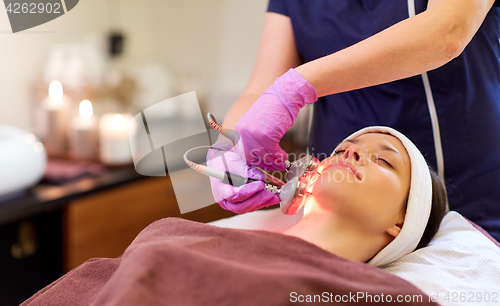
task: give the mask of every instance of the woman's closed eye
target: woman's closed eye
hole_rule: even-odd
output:
[[[341,149],[334,151],[334,152],[333,156],[334,155],[340,154],[345,152],[347,150],[342,150]]]
[[[395,168],[390,164],[392,163],[390,163],[386,160],[382,158],[377,158],[377,161],[381,161],[386,164],[392,168]]]

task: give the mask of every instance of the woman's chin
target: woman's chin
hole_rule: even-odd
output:
[[[333,208],[336,206],[341,205],[341,203],[348,203],[352,196],[352,192],[350,192],[350,188],[344,184],[340,183],[331,183],[327,184],[323,182],[324,183],[316,183],[313,189],[313,198],[319,205],[331,208]]]

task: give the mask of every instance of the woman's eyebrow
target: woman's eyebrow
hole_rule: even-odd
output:
[[[395,153],[400,156],[404,164],[406,165],[406,163],[403,157],[399,151],[394,148],[389,146],[385,144],[379,144],[379,148],[384,151],[390,151]],[[355,138],[357,139],[347,139],[344,141],[356,144],[359,144],[359,139]]]

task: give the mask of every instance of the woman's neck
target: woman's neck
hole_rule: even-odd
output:
[[[344,218],[329,211],[322,210],[315,207],[314,212],[310,211],[308,213],[307,208],[301,221],[291,228],[284,232],[285,235],[295,236],[318,246],[341,257],[355,261],[365,262],[371,258],[383,248],[383,247],[391,241],[385,236],[376,236],[361,232],[355,228],[357,227]]]

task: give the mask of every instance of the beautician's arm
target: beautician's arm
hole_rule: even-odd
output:
[[[316,89],[318,96],[322,96],[366,87],[384,83],[416,75],[440,67],[459,55],[474,36],[495,0],[430,0],[427,10],[411,18],[406,19],[354,45],[335,53],[297,67],[297,71]]]
[[[299,66],[295,69],[315,88],[319,97],[385,83],[419,74],[440,67],[460,54],[477,31],[495,0],[430,0],[427,10],[413,17],[402,21],[358,43],[340,51]],[[249,83],[241,96],[229,110],[223,124],[227,128],[234,129],[238,121],[274,80],[289,69],[298,66],[300,62],[296,47],[290,18],[276,13],[267,13],[263,36],[255,65]]]

